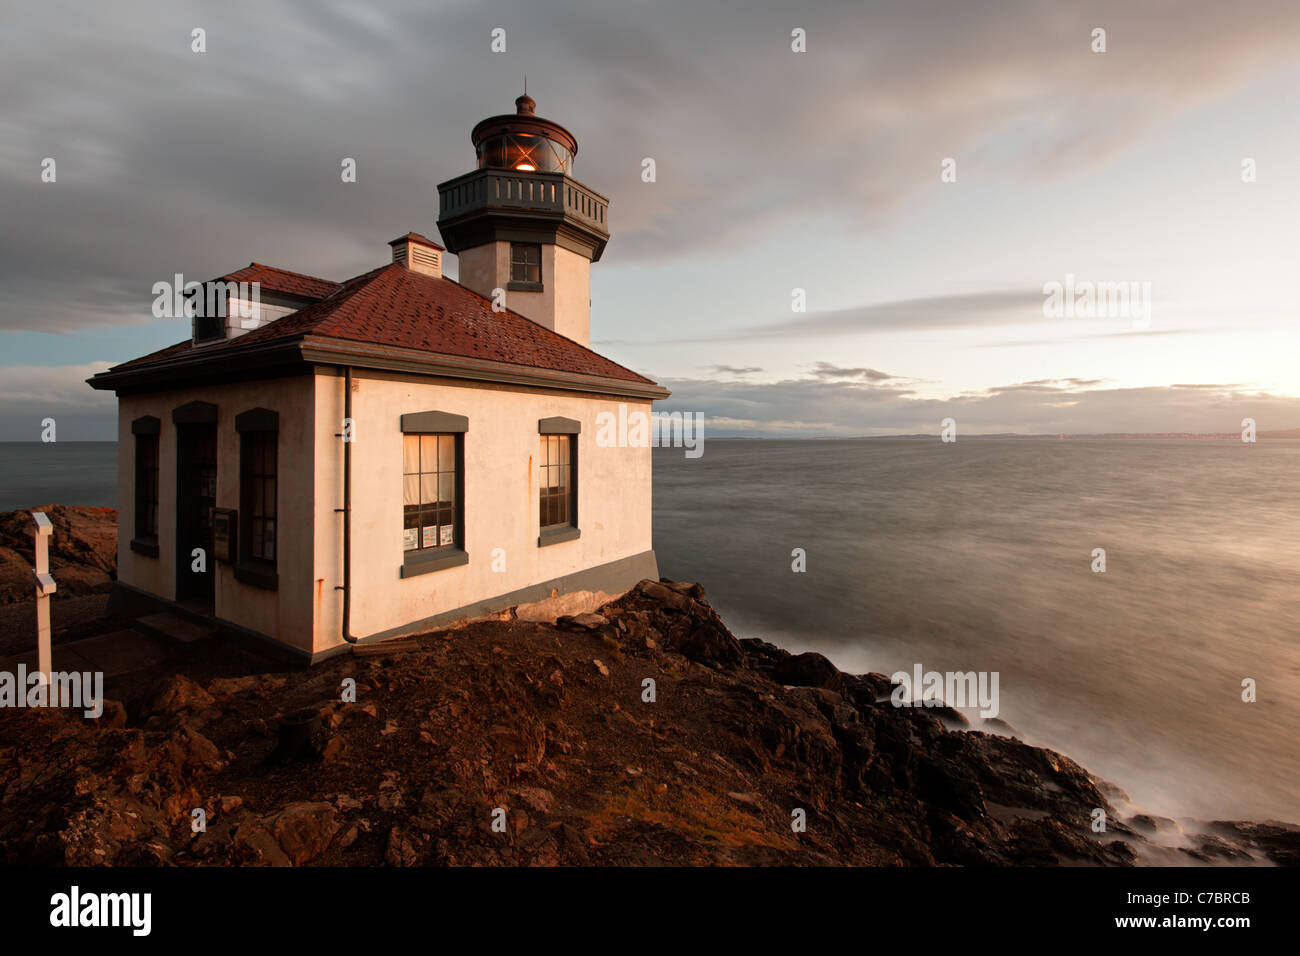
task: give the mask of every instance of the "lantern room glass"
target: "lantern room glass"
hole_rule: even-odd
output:
[[[531,172],[560,172],[572,175],[573,156],[565,146],[542,135],[515,132],[501,134],[487,138],[478,145],[478,168],[503,168]]]

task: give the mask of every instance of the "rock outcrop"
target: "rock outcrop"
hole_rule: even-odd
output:
[[[1159,855],[1160,861],[1297,863],[1300,829],[1284,824],[1216,823],[1182,833],[1174,822],[1148,816],[1121,819],[1118,792],[1066,757],[1003,735],[953,729],[930,710],[892,707],[888,677],[843,674],[819,654],[794,655],[760,640],[737,640],[710,606],[700,585],[647,581],[613,603],[548,624],[500,617],[436,631],[395,648],[336,658],[308,670],[282,671],[229,645],[208,641],[185,656],[183,674],[139,674],[108,688],[116,699],[97,722],[59,711],[13,710],[0,713],[0,856],[11,863],[195,865],[850,864],[919,865],[1130,865]],[[1104,834],[1090,827],[1098,809],[1106,816]]]
[[[108,592],[116,576],[117,516],[116,509],[84,506],[51,505],[30,509],[44,511],[54,526],[49,548],[51,571],[57,583],[59,597]],[[0,605],[32,600],[34,591],[32,571],[34,562],[33,533],[34,524],[29,511],[0,512]]]

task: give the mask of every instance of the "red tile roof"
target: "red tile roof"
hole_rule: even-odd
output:
[[[513,311],[493,312],[490,300],[448,278],[430,276],[393,263],[345,281],[322,300],[227,341],[203,346],[197,350],[187,341],[115,367],[112,371],[134,369],[199,350],[204,355],[225,355],[246,348],[307,336],[418,350],[434,354],[463,357],[539,369],[596,376],[652,385],[652,381]]]
[[[317,300],[325,298],[340,287],[340,283],[329,280],[277,268],[252,261],[249,266],[211,281],[258,282],[262,290],[289,294]]]

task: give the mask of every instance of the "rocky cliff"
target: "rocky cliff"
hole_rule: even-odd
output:
[[[817,654],[794,655],[756,640],[737,640],[706,601],[701,586],[647,581],[599,611],[550,624],[521,621],[507,614],[333,659],[308,670],[279,670],[229,644],[208,642],[168,668],[117,681],[103,717],[90,721],[65,711],[0,710],[0,858],[12,863],[189,865],[208,864],[462,865],[587,864],[1100,864],[1300,861],[1300,831],[1292,826],[1221,823],[1187,829],[1153,818],[1120,819],[1117,792],[1068,758],[1007,736],[949,728],[936,712],[893,708],[885,676],[843,674]],[[1105,834],[1090,829],[1096,807],[1107,814]],[[195,833],[195,808],[203,810],[204,827]]]
[[[58,596],[76,596],[109,591],[116,576],[117,513],[115,509],[98,507],[52,505],[30,509],[45,512],[54,526],[49,548],[51,571],[58,585]],[[0,605],[31,600],[34,594],[34,582],[32,577],[34,524],[29,511],[0,512]]]

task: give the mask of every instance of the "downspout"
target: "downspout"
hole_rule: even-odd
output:
[[[350,434],[343,434],[344,439],[343,512],[343,601],[341,637],[350,644],[356,645],[359,639],[351,634],[350,625],[351,547],[351,477],[352,443]],[[344,430],[352,419],[352,367],[346,366],[345,375]]]
[[[362,637],[351,634],[351,507],[352,435],[348,435],[344,445],[343,507],[339,509],[343,515],[343,583],[340,589],[343,593],[341,636],[347,643],[355,646],[377,638],[382,632]],[[345,366],[344,430],[348,428],[352,420],[352,366]]]

